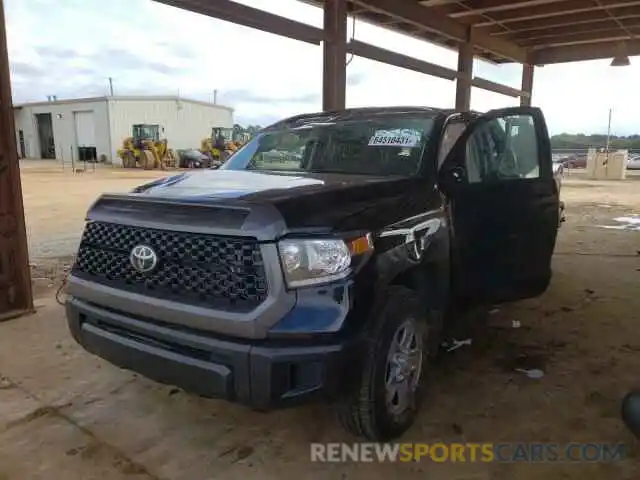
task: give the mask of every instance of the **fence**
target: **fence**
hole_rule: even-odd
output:
[[[580,149],[552,149],[552,154],[554,159],[558,159],[564,157],[571,156],[586,157],[588,152],[588,148],[584,148]],[[629,157],[640,155],[640,149],[630,149],[629,152]],[[593,146],[597,150],[604,149],[606,146],[597,147],[599,146]],[[612,151],[617,149],[609,149]]]

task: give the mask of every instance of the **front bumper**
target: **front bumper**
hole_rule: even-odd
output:
[[[263,410],[293,405],[316,399],[331,400],[349,383],[345,373],[347,364],[354,365],[358,354],[353,341],[331,337],[333,341],[303,340],[292,346],[291,341],[270,341],[250,342],[217,337],[209,334],[164,323],[138,318],[71,297],[66,305],[69,328],[75,340],[87,350],[120,367],[134,371],[159,382],[174,385],[188,391],[207,397],[222,398]]]

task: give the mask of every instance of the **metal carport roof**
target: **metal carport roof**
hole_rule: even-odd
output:
[[[455,48],[471,39],[474,44],[475,54],[497,63],[512,62],[529,63],[537,65],[612,57],[619,53],[621,45],[625,46],[627,55],[640,55],[640,1],[625,0],[377,0],[349,0],[349,13],[367,21],[438,44]],[[324,0],[304,0],[321,7]]]

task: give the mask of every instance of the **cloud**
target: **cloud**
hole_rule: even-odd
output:
[[[110,69],[114,71],[146,73],[145,70],[151,73],[157,73],[167,75],[171,75],[179,73],[182,69],[178,66],[155,60],[151,60],[146,57],[143,52],[136,53],[120,48],[106,49],[92,56],[85,56],[84,58],[93,62],[98,65],[108,65]]]
[[[250,90],[244,89],[240,89],[238,90],[230,90],[223,93],[222,98],[233,104],[238,102],[254,104],[291,104],[302,103],[304,104],[320,102],[322,96],[318,93],[311,93],[294,95],[278,97],[279,96],[266,96]]]
[[[102,49],[94,53],[86,54],[76,50],[66,48],[44,47],[37,47],[36,50],[43,63],[60,65],[59,61],[64,66],[69,66],[75,69],[80,68],[70,63],[83,63],[92,67],[85,68],[83,72],[93,72],[97,73],[108,68],[109,70],[125,72],[133,71],[138,72],[146,70],[150,70],[157,73],[170,75],[180,71],[180,67],[146,58],[143,52],[138,53],[120,48],[112,48]]]
[[[38,46],[33,50],[41,57],[52,61],[63,60],[68,60],[78,55],[79,53],[78,51],[73,49],[67,48],[63,48],[52,46]]]
[[[239,114],[236,119],[236,123],[240,123],[242,125],[258,125],[262,127],[268,126],[282,119],[282,117],[273,115],[264,115],[256,116],[244,114]]]
[[[13,62],[10,66],[11,73],[14,75],[29,77],[40,76],[45,74],[46,70],[41,67],[21,62]]]
[[[168,42],[158,42],[157,45],[158,47],[166,49],[171,56],[183,59],[197,59],[197,51],[192,47],[187,45],[167,43]]]
[[[361,72],[356,72],[354,73],[349,73],[347,76],[346,82],[348,87],[352,87],[357,86],[361,84],[365,81],[365,74]]]

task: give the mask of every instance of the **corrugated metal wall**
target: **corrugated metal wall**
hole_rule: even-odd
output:
[[[107,102],[103,100],[94,102],[54,102],[35,105],[27,105],[15,111],[15,123],[17,140],[19,144],[19,131],[23,130],[27,158],[40,158],[40,149],[35,114],[50,113],[52,117],[53,131],[55,142],[57,160],[64,158],[65,162],[71,162],[71,153],[72,149],[77,160],[77,146],[75,117],[74,112],[93,112],[96,148],[98,156],[102,154],[109,156],[110,149],[109,128]]]
[[[165,128],[164,134],[168,141],[170,148],[176,149],[199,148],[201,140],[210,135],[212,127],[217,126],[225,128],[233,128],[233,111],[225,107],[196,103],[184,100],[175,100],[155,99],[151,96],[149,100],[111,98],[109,102],[109,115],[111,124],[112,152],[113,158],[116,158],[116,150],[121,147],[123,138],[131,135],[132,125],[137,124],[157,124]]]

